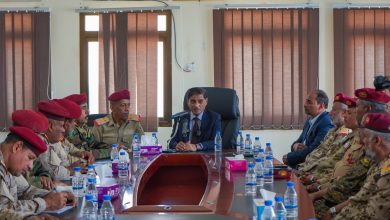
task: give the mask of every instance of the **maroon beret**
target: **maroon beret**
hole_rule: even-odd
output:
[[[364,119],[362,123],[362,126],[368,129],[384,133],[390,133],[390,114],[388,113],[367,113],[364,117]]]
[[[66,118],[75,119],[79,118],[82,112],[80,106],[73,102],[69,100],[65,99],[54,99],[54,101],[61,105],[61,106],[69,112],[69,117]]]
[[[38,110],[42,113],[47,117],[56,120],[64,120],[65,118],[69,118],[70,116],[69,112],[56,102],[52,101],[40,101],[42,102],[38,103]]]
[[[379,91],[374,90],[376,89],[370,88],[361,88],[363,89],[359,89],[355,90],[355,96],[359,98],[360,99],[378,103],[383,104],[387,104],[389,101],[390,103],[390,96],[388,96],[385,92]]]
[[[46,132],[48,128],[48,119],[42,114],[38,112],[36,112],[32,110],[17,110],[13,112],[11,117],[13,122],[15,126],[20,126],[29,128],[38,133]]]
[[[32,150],[37,156],[46,151],[47,150],[47,146],[46,145],[38,135],[34,133],[34,131],[29,128],[16,126],[14,126],[9,128],[10,132],[17,135],[21,138],[26,142],[31,145]]]
[[[118,101],[124,99],[130,99],[130,93],[127,89],[123,89],[125,90],[118,91],[111,94],[108,98],[109,101]]]
[[[64,97],[64,99],[66,99],[76,103],[76,104],[81,105],[85,103],[87,103],[87,97],[85,93],[80,93],[82,94],[74,94]]]
[[[334,102],[338,102],[342,103],[346,105],[350,108],[355,108],[356,106],[356,99],[354,98],[349,97],[343,94],[343,93],[339,93],[335,95]]]

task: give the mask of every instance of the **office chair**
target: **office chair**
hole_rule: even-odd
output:
[[[94,120],[105,117],[106,116],[108,115],[106,114],[91,114],[89,115],[88,116],[87,124],[89,127],[93,127],[94,125]]]
[[[219,113],[221,116],[221,131],[223,142],[223,148],[234,148],[236,144],[236,139],[240,126],[240,119],[239,102],[238,97],[235,90],[226,88],[208,87],[201,87],[206,90],[208,97],[208,105],[205,107],[209,110]],[[184,98],[183,104],[183,108],[185,111],[189,111],[187,104],[187,99],[188,89]]]

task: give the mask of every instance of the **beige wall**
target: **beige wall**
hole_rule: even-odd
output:
[[[176,18],[177,38],[177,57],[182,66],[193,61],[196,66],[195,71],[190,73],[181,71],[174,63],[172,76],[174,80],[172,84],[173,104],[172,108],[174,112],[180,111],[183,95],[188,88],[194,86],[213,86],[213,47],[212,24],[212,10],[214,6],[227,3],[234,4],[264,4],[268,3],[277,4],[305,3],[309,1],[275,0],[271,1],[267,0],[236,0],[234,1],[201,1],[188,2],[167,1],[173,5],[177,5],[181,8],[173,12]],[[24,2],[0,1],[0,7],[48,7],[51,11],[51,40],[52,94],[55,98],[78,92],[80,88],[79,65],[79,16],[74,9],[85,6],[94,8],[103,7],[161,6],[156,2],[131,2],[111,1],[107,2],[97,1],[67,0],[45,0],[34,2],[28,1]],[[313,0],[309,2],[320,4],[320,14],[319,83],[320,88],[325,90],[329,96],[333,97],[333,24],[332,7],[333,3],[345,3],[345,0]],[[296,130],[282,131],[271,130],[273,131],[247,131],[253,135],[260,135],[264,141],[271,141],[275,147],[275,153],[279,159],[283,154],[289,150],[290,143],[297,138],[300,132]],[[165,143],[169,136],[171,128],[159,128],[159,140]],[[370,1],[349,0],[353,3],[370,3]],[[375,3],[388,3],[388,0],[379,0]]]

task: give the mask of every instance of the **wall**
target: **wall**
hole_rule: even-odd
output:
[[[309,1],[277,0],[270,1],[266,0],[231,0],[229,1],[201,1],[187,2],[168,1],[169,4],[180,6],[180,9],[173,12],[176,18],[177,40],[177,58],[182,66],[191,62],[195,62],[196,67],[194,72],[188,73],[182,71],[174,63],[172,77],[174,80],[172,85],[173,104],[172,108],[173,112],[181,111],[181,103],[185,92],[189,87],[198,86],[213,86],[213,47],[212,24],[212,9],[215,5],[228,4],[281,4],[304,3]],[[76,8],[87,6],[92,8],[146,6],[160,6],[161,3],[153,2],[107,1],[55,0],[45,0],[34,2],[28,0],[15,2],[0,0],[0,7],[48,7],[51,11],[51,37],[52,95],[56,98],[79,92],[80,87],[79,74],[80,69],[79,62],[79,15],[75,12]],[[319,87],[327,92],[330,98],[334,95],[333,88],[333,16],[332,7],[333,3],[346,3],[346,0],[312,0],[311,3],[318,3],[320,8],[320,19],[319,78]],[[282,131],[276,130],[243,132],[262,137],[263,142],[268,141],[272,142],[275,149],[275,155],[280,159],[283,154],[289,150],[291,142],[297,138],[301,131],[295,130]],[[159,140],[165,143],[171,133],[171,128],[159,128]],[[371,3],[368,1],[350,0],[351,3]],[[379,0],[375,3],[388,3],[388,0]]]

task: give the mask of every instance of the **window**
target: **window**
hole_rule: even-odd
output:
[[[99,14],[80,14],[80,53],[81,83],[80,87],[82,92],[86,92],[88,94],[90,110],[91,114],[99,113],[99,80]],[[171,12],[159,12],[157,16],[157,29],[158,33],[157,56],[157,104],[157,115],[159,119],[159,126],[171,126],[171,108],[172,104],[171,85],[171,21]]]

